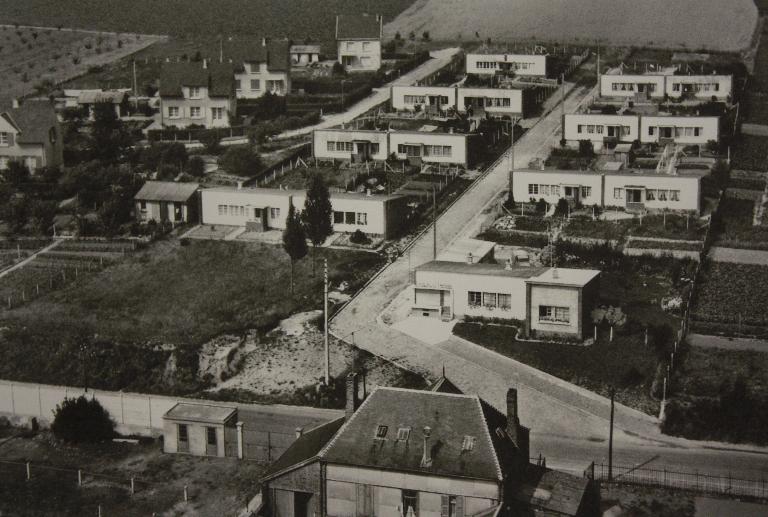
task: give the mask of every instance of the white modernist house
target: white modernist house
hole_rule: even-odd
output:
[[[495,74],[497,71],[502,72],[513,72],[517,75],[524,76],[531,76],[546,77],[547,71],[547,56],[543,54],[499,54],[471,53],[466,55],[466,72],[469,74]]]
[[[391,91],[391,102],[393,110],[404,111],[428,111],[433,110],[444,111],[451,107],[455,108],[461,113],[466,113],[470,108],[475,115],[488,114],[499,117],[507,116],[512,117],[524,117],[524,89],[470,87],[448,86],[392,86]]]
[[[457,317],[472,316],[521,320],[525,321],[526,334],[532,336],[562,335],[581,338],[585,336],[586,321],[595,302],[597,294],[599,271],[593,270],[505,266],[493,263],[482,263],[431,261],[416,268],[412,315],[450,319]]]
[[[272,229],[283,230],[286,225],[286,219],[291,202],[297,211],[303,210],[307,192],[301,190],[286,190],[263,188],[239,188],[220,187],[201,190],[202,224],[236,226],[245,227],[250,231],[266,231]],[[389,237],[397,233],[407,213],[407,197],[398,195],[371,195],[352,193],[331,193],[331,202],[333,210],[333,228],[335,232],[352,232],[359,230],[369,235]]]
[[[327,160],[337,159],[358,162],[372,160],[384,160],[393,153],[400,159],[406,159],[428,163],[451,165],[469,166],[471,161],[469,145],[472,134],[431,131],[332,129],[320,129],[313,131],[313,156],[318,159]]]
[[[600,79],[600,96],[605,97],[633,98],[642,100],[661,99],[666,95],[672,98],[678,98],[687,94],[699,99],[708,100],[714,97],[720,100],[726,100],[732,93],[732,75],[699,75],[647,74],[603,74]]]
[[[572,202],[609,208],[616,207],[632,210],[662,210],[689,211],[699,214],[702,171],[688,170],[680,171],[676,174],[659,173],[653,170],[586,171],[551,170],[516,170],[513,174],[513,195],[518,200],[543,199],[549,203],[555,203],[562,198]]]
[[[659,115],[653,116],[594,114],[567,114],[564,118],[564,135],[567,145],[574,147],[582,140],[592,141],[596,150],[600,150],[606,144],[641,142],[642,143],[671,143],[687,145],[700,145],[719,140],[719,118],[712,116],[675,116]]]
[[[363,15],[337,15],[335,32],[337,45],[338,62],[344,66],[347,71],[376,71],[381,67],[383,16],[362,14]]]

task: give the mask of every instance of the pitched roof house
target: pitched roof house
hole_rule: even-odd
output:
[[[224,60],[230,62],[234,66],[236,94],[238,98],[259,98],[268,92],[273,94],[284,95],[290,92],[291,88],[290,71],[291,67],[290,54],[290,44],[288,40],[274,40],[251,38],[238,38],[225,41],[221,49]]]
[[[134,197],[136,218],[138,222],[146,222],[150,221],[179,223],[197,221],[199,199],[196,194],[199,187],[198,183],[182,183],[166,181],[147,181]]]
[[[381,45],[383,26],[383,16],[362,14],[360,15],[337,15],[335,32],[338,52],[338,62],[344,66],[348,71],[375,71],[381,67]]]
[[[556,510],[558,515],[591,515],[596,501],[588,481],[529,464],[529,430],[518,422],[516,389],[509,389],[506,416],[475,395],[467,395],[444,377],[429,391],[379,387],[358,406],[357,374],[347,377],[347,407],[345,417],[319,427],[303,435],[268,469],[262,481],[265,514],[272,516],[425,516],[458,517],[484,515],[521,515],[520,511]],[[548,498],[542,498],[543,486],[548,489]]]
[[[32,173],[39,167],[58,166],[63,162],[63,145],[61,128],[53,107],[48,101],[34,101],[30,100],[20,105],[15,100],[13,106],[0,112],[0,170],[6,169],[11,161],[16,161],[24,163]]]
[[[230,125],[230,115],[236,111],[234,96],[234,69],[230,63],[204,63],[194,62],[185,62],[165,63],[161,71],[159,90],[161,105],[160,121],[163,126],[185,127],[191,125],[201,125],[207,127],[226,127]]]

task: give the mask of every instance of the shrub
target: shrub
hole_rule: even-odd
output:
[[[221,139],[216,131],[205,131],[201,133],[198,139],[204,146],[207,153],[214,154],[218,154],[221,150],[221,144],[220,146]]]
[[[107,412],[97,400],[81,396],[77,398],[67,398],[54,410],[54,419],[51,428],[56,437],[67,442],[97,442],[111,439],[114,435],[114,423]]]
[[[228,173],[239,176],[252,176],[260,172],[263,166],[260,157],[253,147],[249,146],[233,146],[226,150],[219,160],[219,166]]]
[[[371,239],[358,228],[350,237],[350,242],[363,245],[371,243]]]
[[[593,143],[589,140],[579,140],[579,154],[581,157],[592,158],[595,156],[594,147]]]
[[[205,163],[203,159],[199,156],[194,156],[189,159],[188,170],[189,174],[195,177],[200,177],[204,175],[205,171]]]

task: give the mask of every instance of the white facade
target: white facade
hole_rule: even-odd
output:
[[[393,86],[391,90],[391,102],[393,110],[404,111],[425,110],[434,107],[443,111],[453,107],[463,114],[469,106],[476,112],[481,110],[492,115],[505,116],[523,115],[523,89],[468,87],[409,86]]]
[[[616,97],[631,98],[637,96],[652,99],[659,99],[664,97],[665,87],[665,76],[661,75],[621,74],[603,74],[600,80],[600,95],[603,97]]]
[[[665,92],[669,97],[676,98],[686,94],[691,94],[696,98],[709,100],[713,97],[723,100],[729,97],[732,92],[732,76],[728,75],[671,75],[666,77],[666,88]]]
[[[680,144],[697,145],[705,144],[710,141],[719,141],[719,117],[654,116],[642,116],[640,120],[640,142],[645,143],[655,143],[665,140]]]
[[[346,70],[351,72],[364,71],[377,71],[381,66],[381,39],[375,39],[359,40],[351,39],[341,39],[337,41],[338,62],[344,66]]]
[[[230,127],[230,114],[234,112],[234,100],[227,97],[210,97],[207,87],[196,87],[192,88],[184,86],[182,90],[183,97],[162,97],[161,102],[162,120],[163,126],[173,126],[183,128],[192,125],[201,125],[207,128]]]
[[[566,114],[564,122],[564,138],[570,144],[576,144],[583,139],[593,142],[595,150],[600,150],[605,142],[618,142],[629,143],[639,140],[639,117],[635,115],[579,114]]]
[[[283,230],[286,225],[286,219],[291,202],[298,213],[303,210],[306,197],[305,191],[261,188],[213,188],[201,190],[202,224],[244,226],[255,231],[274,229]],[[368,196],[364,194],[346,193],[331,193],[332,217],[333,229],[337,232],[353,232],[358,230],[371,235],[389,236],[396,229],[398,220],[405,217],[405,203],[408,199],[403,196]]]
[[[602,205],[602,177],[599,172],[583,171],[515,170],[513,174],[513,189],[514,199],[522,202],[532,199],[536,200],[543,199],[551,204],[556,203],[561,198],[569,199],[587,205]]]
[[[423,112],[426,107],[436,107],[441,110],[445,110],[451,107],[457,107],[457,88],[448,86],[443,87],[437,86],[393,86],[391,89],[391,104],[393,109],[399,111],[415,111],[419,107]]]
[[[246,62],[243,66],[243,71],[235,74],[235,80],[236,96],[239,98],[257,98],[263,96],[268,92],[277,95],[285,95],[290,92],[291,87],[290,74],[288,70],[278,71],[270,71],[266,62],[257,63]]]
[[[313,155],[317,158],[325,160],[333,159],[363,161],[372,160],[385,161],[389,155],[388,138],[388,133],[384,131],[343,129],[337,130],[313,130]]]
[[[499,71],[510,71],[521,76],[534,76],[545,77],[547,72],[546,62],[548,56],[539,54],[534,55],[514,54],[467,54],[466,59],[466,72],[472,74],[493,74]]]

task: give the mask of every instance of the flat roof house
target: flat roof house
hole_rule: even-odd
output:
[[[471,74],[489,75],[490,74],[511,72],[520,76],[529,76],[546,77],[547,73],[547,56],[543,54],[519,54],[497,53],[468,53],[466,56],[466,73]]]
[[[665,86],[665,93],[672,98],[678,98],[686,96],[704,100],[711,100],[713,97],[719,100],[726,100],[731,96],[733,79],[732,75],[684,75],[670,75],[666,77]]]
[[[19,162],[25,164],[33,175],[36,169],[43,167],[54,167],[63,164],[63,137],[60,125],[53,106],[47,101],[41,101],[29,100],[20,105],[14,99],[12,107],[4,110],[0,113],[0,170],[5,170],[10,162]]]
[[[286,40],[274,40],[251,38],[246,39],[238,38],[225,42],[223,50],[225,59],[230,61],[234,66],[234,75],[235,93],[237,98],[257,98],[269,93],[277,95],[285,95],[291,92],[291,79],[290,42]]]
[[[417,316],[438,317],[444,320],[467,316],[525,320],[527,335],[556,335],[584,339],[586,322],[596,300],[599,271],[573,269],[525,267],[487,263],[431,261],[416,268],[412,314]]]
[[[232,406],[210,405],[195,403],[177,403],[163,415],[163,452],[168,453],[184,453],[196,456],[237,457],[238,453],[237,432],[236,426],[237,418],[237,408]]]
[[[600,150],[606,145],[621,143],[632,143],[640,139],[639,126],[639,117],[635,115],[593,114],[565,114],[564,119],[564,138],[568,146],[577,147],[580,141],[587,140],[592,142],[595,150]]]
[[[234,114],[236,110],[234,83],[234,69],[230,63],[209,63],[205,59],[202,63],[194,62],[184,62],[164,63],[162,68],[158,94],[160,98],[160,121],[162,126],[183,128],[192,125],[200,125],[207,128],[218,127],[228,127],[230,123],[230,114]]]
[[[381,43],[383,31],[383,16],[364,14],[360,15],[336,15],[335,37],[337,44],[338,62],[344,66],[346,70],[351,72],[362,71],[377,71],[381,66]]]
[[[639,74],[608,73],[600,76],[600,97],[633,98],[637,100],[660,100],[667,96],[671,98],[689,97],[708,101],[714,97],[718,100],[727,100],[732,94],[732,85],[733,79],[731,75],[687,75],[679,74],[673,69],[660,72]]]
[[[134,197],[136,220],[143,223],[151,221],[179,223],[197,222],[199,200],[196,194],[199,188],[198,183],[184,183],[161,181],[147,181]]]
[[[201,190],[202,223],[236,226],[244,226],[250,231],[265,231],[271,229],[283,230],[291,202],[297,211],[301,211],[305,205],[306,192],[302,190],[287,190],[264,188],[241,188],[216,187]],[[359,230],[366,234],[388,238],[398,234],[406,218],[408,197],[399,195],[370,195],[354,193],[339,193],[331,192],[330,197],[333,212],[332,217],[333,231],[338,232],[353,232]]]
[[[710,141],[719,141],[719,132],[720,118],[715,116],[682,116],[659,115],[655,116],[640,116],[640,143],[671,143],[689,145],[701,145],[706,144]]]
[[[446,86],[392,86],[391,91],[391,107],[397,111],[422,111],[437,115],[451,108],[455,109],[460,113],[466,113],[470,112],[475,116],[482,117],[486,115],[498,117],[518,118],[526,116],[527,112],[526,96],[529,90],[525,89]]]
[[[510,389],[506,396],[506,415],[475,395],[466,395],[448,379],[442,378],[428,391],[383,387],[378,387],[360,404],[357,373],[347,376],[347,404],[345,417],[305,433],[268,469],[261,481],[265,517],[312,517],[360,515],[429,517],[512,516],[534,511],[534,505],[523,495],[540,489],[545,478],[550,480],[548,498],[542,498],[538,511],[545,511],[547,515],[586,516],[596,515],[599,497],[589,481],[528,463],[530,430],[520,424],[516,390]],[[569,500],[568,506],[549,502]]]

